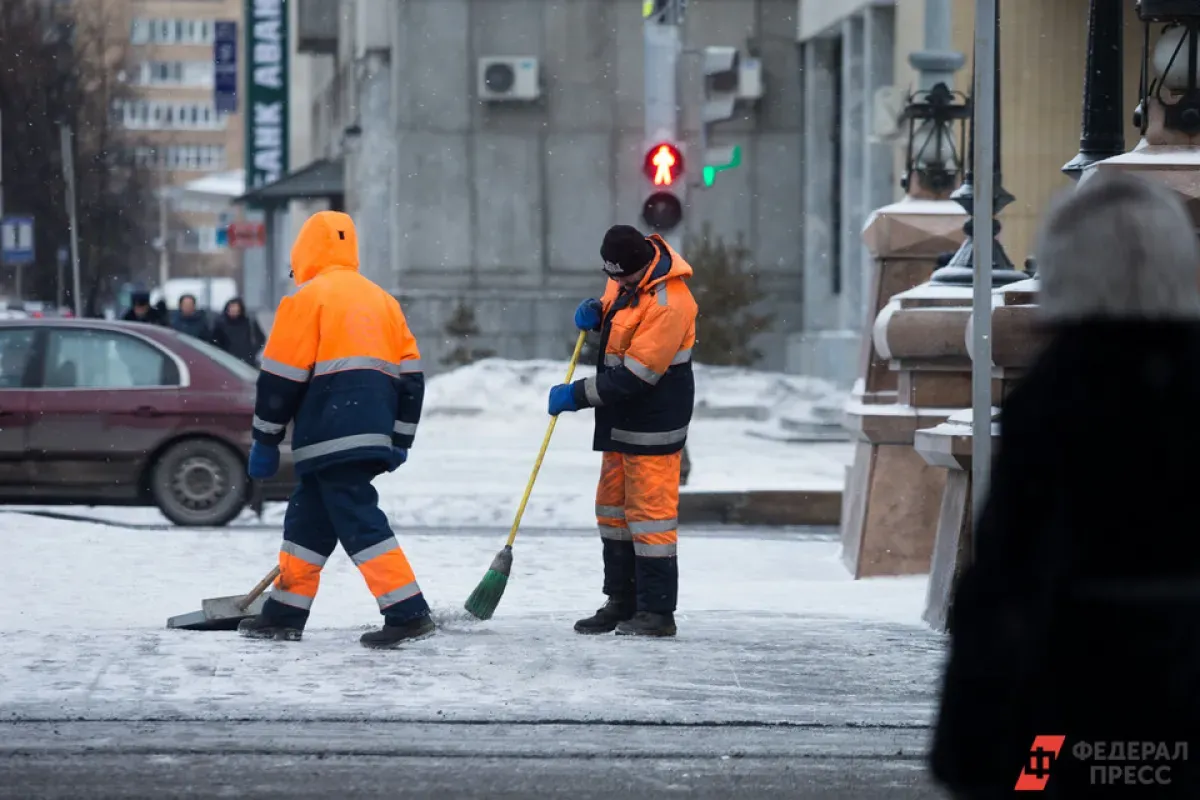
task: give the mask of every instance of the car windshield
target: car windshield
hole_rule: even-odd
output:
[[[242,379],[251,382],[257,381],[259,370],[215,346],[196,338],[185,335],[177,335],[177,339],[185,345],[194,349],[215,361]]]

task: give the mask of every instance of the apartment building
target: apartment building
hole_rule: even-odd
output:
[[[217,175],[240,176],[244,146],[241,113],[217,110],[214,94],[214,43],[218,21],[237,22],[240,62],[244,0],[122,0],[131,59],[128,78],[134,96],[113,111],[133,140],[133,156],[138,162],[154,170],[161,180],[160,271],[172,277],[213,276],[240,277],[241,253],[226,248],[218,232],[235,212],[225,197],[187,190],[188,186]]]

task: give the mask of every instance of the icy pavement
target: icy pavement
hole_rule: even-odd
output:
[[[556,797],[574,800],[623,800],[681,796],[709,800],[741,797],[767,800],[928,800],[941,796],[924,773],[925,731],[877,731],[782,728],[711,728],[653,726],[372,723],[5,723],[0,722],[0,798],[78,798],[78,786],[87,786],[92,797],[180,798],[245,797],[264,798],[414,798],[476,800]]]
[[[571,622],[599,605],[600,545],[591,535],[543,535],[517,540],[515,573],[494,620],[470,621],[460,607],[503,541],[502,530],[489,537],[399,533],[443,628],[440,634],[400,651],[381,653],[361,649],[357,635],[380,618],[359,575],[341,551],[330,560],[306,638],[299,644],[249,641],[230,633],[168,631],[165,618],[199,608],[200,598],[245,592],[272,566],[279,545],[277,531],[130,530],[0,513],[0,583],[9,600],[0,610],[0,720],[284,720],[718,722],[776,722],[803,725],[925,726],[930,719],[943,642],[919,623],[925,584],[923,577],[852,582],[840,562],[837,541],[741,533],[681,538],[680,637],[662,642],[577,636]],[[62,554],[50,568],[46,553]]]

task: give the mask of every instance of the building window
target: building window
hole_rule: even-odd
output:
[[[215,172],[226,168],[226,151],[223,145],[203,144],[205,145],[173,145],[162,148],[143,146],[135,147],[133,153],[134,163],[142,167],[173,171]]]
[[[156,85],[202,87],[211,87],[213,83],[213,65],[211,61],[148,61],[140,63],[139,82],[144,85]]]
[[[161,101],[141,100],[132,100],[125,103],[123,107],[122,120],[125,128],[132,130],[225,130],[229,118],[227,114],[217,112],[211,103],[191,102],[170,103]]]
[[[161,44],[211,45],[213,43],[214,25],[212,20],[202,19],[180,19],[146,18],[139,17],[134,19],[131,26],[131,43],[135,45]]]

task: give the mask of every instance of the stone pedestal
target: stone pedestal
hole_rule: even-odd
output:
[[[858,440],[854,464],[848,477],[842,524],[843,561],[854,578],[925,573],[929,568],[945,475],[944,470],[929,466],[913,451],[914,432],[937,424],[970,403],[970,367],[965,334],[970,315],[971,287],[951,287],[926,283],[894,296],[877,316],[872,337],[873,352],[864,364],[871,368],[874,362],[886,363],[893,378],[877,369],[867,369],[862,389],[847,408],[847,427]]]
[[[914,432],[914,450],[929,467],[945,469],[944,489],[940,502],[924,619],[935,630],[945,630],[953,588],[961,571],[971,560],[973,511],[972,506],[972,413],[969,409],[949,416],[942,424]],[[993,403],[1002,403],[1036,355],[1040,344],[1036,319],[1037,280],[1025,280],[995,291],[992,312],[992,357]],[[993,454],[999,447],[999,408],[992,407]],[[967,341],[972,341],[968,324]]]
[[[952,415],[939,425],[915,432],[914,449],[930,467],[944,470],[944,486],[937,518],[935,544],[932,556],[924,619],[934,630],[945,631],[953,589],[962,568],[971,561],[972,491],[972,436],[973,414],[970,409]],[[993,447],[998,445],[998,409],[993,408]]]
[[[1088,169],[1084,174],[1081,183],[1096,174],[1109,171],[1121,171],[1161,183],[1179,194],[1196,224],[1200,228],[1200,146],[1144,145],[1131,152],[1099,162]]]
[[[1095,163],[1086,170],[1080,179],[1081,183],[1102,172],[1117,171],[1132,173],[1151,180],[1156,180],[1177,192],[1200,228],[1200,134],[1192,135],[1165,127],[1165,112],[1162,104],[1157,97],[1151,97],[1144,103],[1148,116],[1145,136],[1133,151]],[[1178,93],[1163,89],[1168,103],[1176,102],[1181,98]]]
[[[891,298],[928,281],[937,264],[939,256],[956,251],[964,238],[963,227],[967,218],[961,206],[951,200],[905,198],[872,214],[864,228],[863,239],[875,262],[867,293],[867,318],[872,326]],[[869,329],[861,339],[858,374],[852,397],[864,403],[895,403],[899,373],[890,369],[888,359],[880,355]]]

